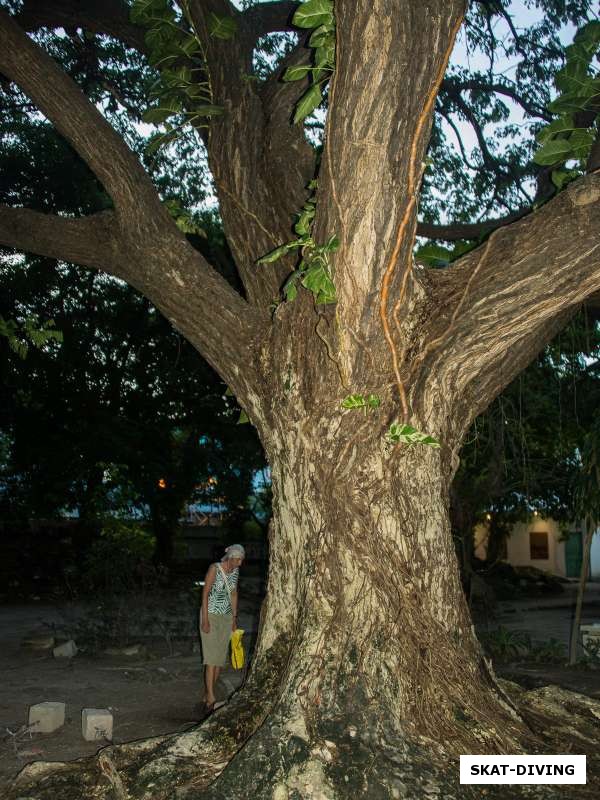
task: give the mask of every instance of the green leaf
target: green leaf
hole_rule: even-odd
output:
[[[287,301],[292,301],[296,298],[297,294],[297,288],[294,282],[288,281],[285,285],[283,290]]]
[[[580,171],[574,170],[559,169],[553,171],[551,174],[551,178],[554,185],[560,190],[567,184],[581,175]]]
[[[318,293],[315,299],[316,304],[319,305],[332,304],[337,302],[337,297],[335,287],[332,281],[328,278],[327,286]]]
[[[559,138],[546,140],[542,147],[536,152],[533,158],[534,162],[541,165],[551,165],[560,163],[572,158],[578,159],[585,158],[594,140],[594,136],[592,132],[581,128],[576,128],[568,138]]]
[[[392,423],[385,438],[392,444],[401,443],[411,446],[419,444],[429,446],[435,449],[441,448],[438,440],[428,434],[423,433],[408,424]]]
[[[325,246],[325,250],[328,252],[336,252],[340,246],[340,242],[337,236],[333,234],[330,238]]]
[[[176,140],[179,135],[177,131],[172,131],[161,134],[152,137],[144,149],[145,153],[148,155],[152,155],[160,150],[160,148],[167,145],[172,141]]]
[[[200,49],[200,44],[195,35],[191,34],[183,40],[180,44],[181,50],[189,57],[197,53]]]
[[[456,260],[460,256],[479,246],[477,241],[457,240],[454,245],[451,255],[451,259]]]
[[[165,107],[159,107],[161,106],[149,109],[143,114],[142,118],[144,122],[152,124],[160,124],[170,117],[180,112],[181,108]]]
[[[323,265],[319,263],[315,264],[312,264],[307,270],[301,282],[303,286],[314,293],[318,293],[322,291],[326,291],[327,287],[328,275]]]
[[[381,400],[379,396],[374,394],[369,394],[366,399],[367,404],[370,408],[374,409],[380,407],[381,403]]]
[[[286,300],[291,301],[295,299],[297,295],[297,288],[296,284],[301,277],[301,273],[299,269],[297,269],[291,274],[285,283],[283,287],[283,292],[286,298]]]
[[[250,423],[250,420],[246,412],[242,409],[236,424],[245,424]]]
[[[224,113],[224,107],[210,104],[205,104],[196,107],[189,113],[192,118],[207,116],[216,116],[220,115]]]
[[[569,138],[572,148],[574,158],[587,158],[590,149],[595,140],[595,131],[578,128],[572,132]]]
[[[151,64],[155,64],[167,55],[175,55],[177,51],[177,40],[174,36],[173,22],[169,19],[158,21],[158,25],[153,19],[153,27],[149,28],[144,37],[145,42],[149,51],[149,60]]]
[[[175,15],[166,0],[135,0],[131,8],[130,15],[131,21],[137,24],[146,25],[158,19],[174,19]]]
[[[181,88],[188,85],[192,80],[192,70],[187,66],[180,66],[174,69],[167,69],[162,71],[162,78],[167,84],[176,88]]]
[[[201,236],[207,239],[208,237],[206,232],[194,219],[189,213],[183,213],[175,219],[176,224],[179,230],[186,234],[193,234]]]
[[[541,148],[534,154],[533,161],[540,165],[550,165],[562,162],[568,159],[572,149],[572,147],[568,139],[563,138],[547,140]]]
[[[303,28],[316,28],[321,25],[326,24],[332,25],[334,20],[333,11],[333,4],[332,0],[307,0],[307,2],[302,3],[294,14],[292,21],[295,26]]]
[[[589,108],[592,103],[600,95],[600,86],[596,80],[590,78],[580,87],[575,91],[566,92],[547,105],[548,110],[557,114],[572,114]]]
[[[261,264],[272,263],[276,261],[285,255],[288,251],[288,245],[281,245],[268,253],[257,260],[256,264]]]
[[[418,261],[433,267],[444,267],[448,266],[452,259],[452,251],[440,245],[429,243],[416,250],[415,257]]]
[[[324,265],[318,262],[312,263],[306,271],[301,281],[302,285],[313,293],[315,297],[315,301],[317,305],[336,302],[336,294],[335,287]]]
[[[331,44],[335,47],[335,34],[332,26],[328,25],[321,25],[312,33],[309,42],[309,46],[313,48],[325,46]]]
[[[282,257],[288,252],[294,249],[297,249],[305,245],[306,242],[301,240],[294,240],[278,247],[268,253],[257,260],[257,264],[271,263]]]
[[[562,115],[560,118],[547,125],[540,129],[536,135],[536,140],[541,143],[543,143],[556,135],[557,137],[561,134],[570,134],[575,128],[574,119],[568,115]]]
[[[310,233],[311,227],[316,211],[314,204],[309,202],[304,205],[303,209],[300,213],[294,227],[295,232],[302,236],[306,236]]]
[[[329,68],[333,68],[335,56],[335,47],[333,43],[330,43],[325,46],[320,46],[315,49],[315,63],[318,67]]]
[[[593,20],[580,28],[575,35],[574,40],[574,44],[584,49],[591,54],[595,53],[600,46],[600,21],[596,20]]]
[[[342,408],[350,410],[354,410],[364,408],[366,405],[366,401],[364,396],[360,394],[354,394],[346,396],[341,404]]]
[[[320,104],[322,100],[321,89],[318,84],[313,84],[299,100],[296,108],[293,121],[296,123],[300,122],[312,113]]]
[[[210,12],[208,20],[208,28],[210,37],[226,40],[232,39],[236,35],[238,27],[237,20],[230,16],[219,16],[213,12]]]
[[[287,68],[283,76],[282,75],[282,80],[288,82],[300,80],[304,78],[311,72],[313,68],[309,66],[292,66]]]

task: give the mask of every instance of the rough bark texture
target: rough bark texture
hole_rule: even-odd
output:
[[[240,15],[226,0],[191,0],[190,7],[207,53],[213,100],[227,112],[210,126],[207,144],[227,237],[245,287],[246,300],[234,292],[180,234],[162,208],[138,162],[81,93],[5,14],[0,15],[0,71],[20,84],[102,180],[115,205],[115,212],[84,220],[51,219],[20,208],[0,210],[0,244],[75,261],[119,275],[148,296],[231,385],[260,434],[273,470],[274,516],[270,534],[271,564],[257,652],[248,683],[223,711],[187,734],[105,749],[97,759],[74,765],[33,765],[22,774],[10,797],[112,798],[306,798],[468,796],[457,784],[456,756],[461,752],[561,751],[545,730],[565,730],[564,714],[542,695],[519,695],[517,711],[480,653],[462,593],[450,531],[448,498],[462,437],[470,422],[535,355],[588,295],[600,289],[600,176],[588,176],[533,213],[494,232],[484,244],[442,272],[412,264],[419,183],[434,103],[464,8],[460,0],[335,0],[338,43],[321,171],[314,234],[319,242],[337,233],[342,245],[332,264],[338,304],[315,308],[309,292],[266,312],[292,265],[255,267],[256,258],[289,238],[291,218],[301,205],[315,167],[314,153],[290,118],[300,85],[244,80],[257,34],[288,25],[289,3],[273,3]],[[441,450],[388,444],[384,435],[391,421],[403,418],[442,441]],[[207,14],[236,14],[241,30],[232,42],[208,36]],[[585,736],[581,747],[594,754],[593,702],[568,700]],[[340,409],[348,393],[377,393],[382,406],[366,415]],[[307,57],[301,42],[291,61]],[[35,28],[31,2],[24,7]]]

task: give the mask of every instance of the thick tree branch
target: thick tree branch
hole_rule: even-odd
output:
[[[288,2],[288,0],[277,1],[264,3],[248,8],[242,15],[242,20],[255,41],[263,35],[274,32],[296,32],[297,30],[291,23],[291,19],[298,6],[298,2]]]
[[[463,161],[470,170],[477,171],[478,167],[470,162],[460,133],[449,112],[440,103],[440,106],[437,110],[452,130],[458,143]]]
[[[229,15],[239,20],[241,15],[228,0],[191,0],[190,10],[198,33],[203,41],[210,72],[215,103],[226,109],[222,122],[211,124],[207,138],[211,166],[217,184],[226,230],[237,265],[249,297],[268,305],[276,297],[281,280],[281,270],[276,267],[257,268],[254,260],[288,236],[293,209],[289,207],[285,227],[266,215],[266,224],[260,220],[266,208],[278,208],[280,198],[272,197],[271,182],[285,198],[284,208],[286,212],[294,194],[281,185],[280,175],[273,176],[260,156],[268,160],[265,144],[266,125],[256,87],[239,76],[250,72],[252,47],[246,47],[243,29],[231,40],[224,41],[209,35],[208,16],[211,12],[220,16]],[[132,236],[149,234],[142,231],[144,220],[161,227],[167,218],[154,189],[136,157],[74,84],[41,49],[31,42],[7,15],[0,17],[0,70],[19,85],[88,163],[114,200],[117,211],[126,210]],[[80,10],[64,0],[58,5],[62,21],[77,24],[78,10],[92,29],[118,34],[117,28],[107,29],[107,19],[125,20],[116,3],[91,20],[94,4],[85,3]],[[30,25],[51,19],[48,15],[58,12],[41,3],[28,9]],[[247,260],[247,240],[256,242],[252,260]]]
[[[235,366],[240,358],[249,360],[253,340],[265,323],[189,243],[173,222],[137,158],[71,79],[16,24],[10,16],[3,12],[0,16],[0,70],[23,89],[83,158],[106,188],[115,203],[113,251],[118,248],[119,264],[113,260],[107,265],[100,250],[95,257],[91,249],[78,252],[79,232],[90,222],[42,218],[40,243],[7,238],[12,246],[38,251],[45,247],[45,254],[108,270],[137,288],[155,304],[201,352],[243,398],[252,379],[252,368],[243,380]],[[65,250],[59,245],[62,231],[68,234]],[[51,245],[53,221],[57,244]]]
[[[453,103],[462,114],[464,118],[471,126],[476,137],[482,156],[484,164],[491,171],[497,172],[500,165],[499,160],[490,151],[484,134],[475,115],[472,110],[462,97],[458,91],[456,94],[451,97]]]
[[[158,213],[160,202],[154,187],[135,155],[78,87],[37,44],[32,41],[6,12],[0,11],[0,71],[23,90],[86,162],[102,183],[112,198],[118,211],[123,210],[138,217],[147,211],[154,215]]]
[[[472,91],[481,92],[487,94],[499,94],[508,97],[521,107],[529,116],[541,118],[548,122],[552,121],[554,117],[543,108],[536,107],[531,104],[517,92],[517,90],[507,84],[498,82],[488,82],[479,78],[474,78],[467,80],[461,80],[453,75],[442,82],[441,94],[447,93],[449,96],[454,97],[462,91]]]
[[[144,29],[132,23],[129,14],[130,10],[127,4],[121,0],[52,0],[25,0],[16,20],[24,30],[32,32],[44,27],[52,29],[61,27],[68,28],[81,28],[95,33],[109,35],[122,41],[128,46],[143,52],[145,48]]]
[[[248,395],[256,392],[256,371],[255,344],[265,335],[270,323],[269,313],[253,309],[205,260],[175,228],[172,235],[165,234],[145,247],[140,244],[124,253],[123,277],[149,299],[199,351],[228,384],[244,405],[249,404]]]
[[[434,105],[464,9],[462,0],[428,2],[426,14],[420,1],[390,2],[383,0],[337,0],[336,5],[337,35],[336,68],[330,89],[330,103],[319,184],[318,208],[315,233],[318,242],[337,234],[341,245],[333,260],[334,280],[338,297],[336,316],[341,343],[342,370],[351,384],[357,369],[354,337],[383,342],[383,350],[373,355],[382,364],[392,362],[398,386],[397,337],[392,319],[394,309],[390,299],[409,271],[416,224],[416,208],[424,155],[428,143]],[[365,314],[365,307],[379,311]]]
[[[80,264],[86,266],[104,270],[118,277],[123,277],[118,268],[117,250],[114,235],[116,224],[114,212],[106,211],[85,217],[75,218],[42,213],[28,209],[0,205],[0,244],[9,247],[43,256]]]
[[[574,183],[534,213],[493,233],[485,244],[461,258],[448,271],[428,274],[437,287],[438,306],[429,331],[429,341],[413,359],[412,374],[428,375],[439,391],[447,391],[464,400],[465,409],[471,404],[474,413],[479,413],[524,366],[523,359],[532,357],[547,343],[547,336],[556,331],[556,319],[569,314],[590,295],[600,289],[600,175],[591,175]]]
[[[305,45],[305,36],[300,43],[282,62],[260,89],[260,95],[265,123],[265,148],[271,161],[274,180],[289,182],[304,190],[308,182],[314,177],[315,163],[315,154],[313,148],[307,143],[302,125],[292,125],[292,118],[295,105],[308,86],[308,80],[285,82],[281,78],[289,66],[310,63],[310,53]],[[284,162],[281,158],[281,154],[288,154]]]
[[[445,225],[441,225],[423,222],[419,222],[417,228],[417,235],[433,239],[438,239],[448,241],[455,241],[465,239],[476,239],[485,236],[493,231],[517,221],[532,211],[531,207],[526,207],[500,218],[474,223],[452,223]]]
[[[291,265],[274,264],[257,266],[256,259],[291,238],[293,217],[306,198],[306,184],[312,177],[311,149],[304,140],[300,126],[291,127],[293,102],[285,109],[283,101],[288,99],[288,85],[271,86],[264,92],[251,78],[252,35],[243,24],[234,39],[225,41],[209,36],[208,15],[211,11],[220,15],[231,13],[240,22],[241,15],[225,0],[191,0],[190,8],[196,29],[205,44],[214,102],[225,109],[225,113],[211,121],[206,141],[211,171],[214,177],[227,239],[250,302],[266,308],[278,298],[282,281]]]
[[[230,385],[243,401],[254,378],[251,353],[254,339],[268,324],[268,317],[262,317],[245,302],[206,262],[171,225],[157,241],[132,243],[121,233],[116,212],[108,211],[81,218],[71,218],[41,213],[29,209],[0,206],[0,245],[101,270],[126,281],[143,293],[206,358]],[[240,359],[245,363],[243,372],[236,366]]]
[[[144,294],[169,317],[232,386],[236,387],[240,397],[245,396],[233,367],[247,350],[247,359],[254,338],[268,321],[249,309],[247,304],[187,241],[176,227],[136,156],[74,83],[41,48],[36,45],[5,12],[0,14],[0,70],[23,89],[89,165],[114,200],[118,229],[115,233],[122,262],[117,273]],[[209,5],[222,11],[230,5],[223,0],[210,0]],[[233,67],[239,82],[239,72]],[[56,253],[65,259],[70,256]]]

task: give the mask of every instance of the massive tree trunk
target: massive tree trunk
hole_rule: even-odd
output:
[[[318,243],[337,233],[341,244],[330,265],[338,302],[317,308],[309,291],[268,311],[293,263],[256,267],[256,258],[289,237],[289,217],[315,168],[312,151],[289,119],[298,86],[242,81],[257,35],[285,27],[291,4],[276,3],[238,15],[240,33],[234,42],[209,39],[207,14],[238,14],[225,0],[190,0],[189,6],[204,41],[215,99],[227,112],[212,122],[207,144],[228,238],[245,288],[245,298],[235,292],[175,228],[135,156],[70,80],[4,13],[0,15],[0,71],[28,94],[95,172],[113,198],[116,210],[81,219],[47,216],[22,208],[0,208],[0,243],[108,271],[140,289],[202,353],[233,390],[259,432],[272,467],[274,514],[270,531],[270,571],[257,651],[247,685],[204,725],[185,734],[108,748],[93,762],[28,767],[11,794],[39,798],[274,798],[419,797],[433,790],[445,798],[462,797],[455,757],[462,753],[545,749],[539,723],[534,733],[498,685],[475,639],[459,580],[448,515],[449,489],[464,434],[471,422],[562,326],[576,305],[600,287],[599,226],[600,176],[585,177],[536,212],[502,228],[447,270],[428,270],[412,263],[418,192],[435,100],[464,8],[460,0],[336,0],[337,47],[313,235]],[[393,422],[406,422],[440,440],[441,449],[390,442],[387,432]],[[376,394],[380,405],[367,413],[341,409],[344,396]],[[65,0],[59,19],[71,8]]]
[[[516,710],[482,655],[459,582],[448,517],[448,485],[453,470],[440,452],[422,447],[399,452],[381,442],[381,421],[374,417],[357,421],[351,412],[324,409],[306,417],[280,413],[281,422],[265,438],[273,464],[274,514],[270,531],[271,557],[267,598],[262,608],[260,636],[248,682],[220,712],[187,733],[105,748],[96,759],[62,765],[36,763],[23,771],[10,795],[10,800],[25,796],[41,800],[78,800],[82,797],[122,800],[126,798],[196,800],[265,800],[295,798],[338,800],[359,796],[419,800],[430,792],[451,800],[471,796],[457,783],[459,753],[538,752],[553,751],[544,738],[538,699]],[[590,740],[580,742],[578,751],[589,751],[592,770],[594,715],[599,708],[573,695],[561,735],[573,724]],[[507,797],[520,797],[518,787],[511,787]],[[292,392],[290,406],[297,406],[299,397]]]

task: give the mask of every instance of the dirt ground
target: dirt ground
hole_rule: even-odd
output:
[[[113,741],[117,743],[188,729],[201,720],[203,693],[201,656],[196,642],[190,640],[176,644],[174,655],[169,655],[165,640],[144,640],[145,655],[130,657],[80,652],[72,659],[56,660],[51,653],[32,652],[22,647],[23,638],[35,633],[47,634],[53,624],[61,628],[65,612],[55,605],[31,602],[27,604],[0,606],[0,792],[28,762],[40,760],[69,760],[96,753],[106,742],[85,742],[81,734],[81,710],[87,707],[112,709],[114,721]],[[553,635],[566,644],[575,594],[570,590],[559,598],[498,604],[496,623],[527,632],[535,639],[544,640]],[[528,688],[554,684],[600,699],[600,670],[568,669],[560,664],[520,663],[496,664],[497,673]],[[67,703],[65,726],[54,733],[29,735],[25,730],[30,705],[47,700]],[[256,633],[261,595],[259,581],[245,597],[241,594],[240,625],[247,632],[245,643],[250,651]],[[242,672],[228,668],[223,672],[217,688],[218,699],[225,700],[238,687],[243,678]],[[586,621],[600,621],[600,585],[591,586],[584,615]]]
[[[86,742],[81,735],[81,710],[87,707],[112,709],[114,723],[113,741],[117,743],[188,729],[201,719],[203,694],[201,654],[191,652],[193,643],[185,641],[171,657],[163,641],[143,642],[148,652],[141,657],[76,654],[75,658],[56,660],[51,653],[31,652],[20,646],[23,638],[32,633],[48,633],[45,623],[60,623],[60,615],[56,607],[39,604],[0,607],[0,791],[29,762],[39,760],[69,760],[97,752],[106,742]],[[50,734],[28,734],[21,729],[27,724],[29,706],[47,700],[66,702],[66,724],[59,730]],[[238,685],[243,672],[226,669],[219,680],[217,696],[224,701]],[[246,612],[246,624],[250,630],[253,622]]]

